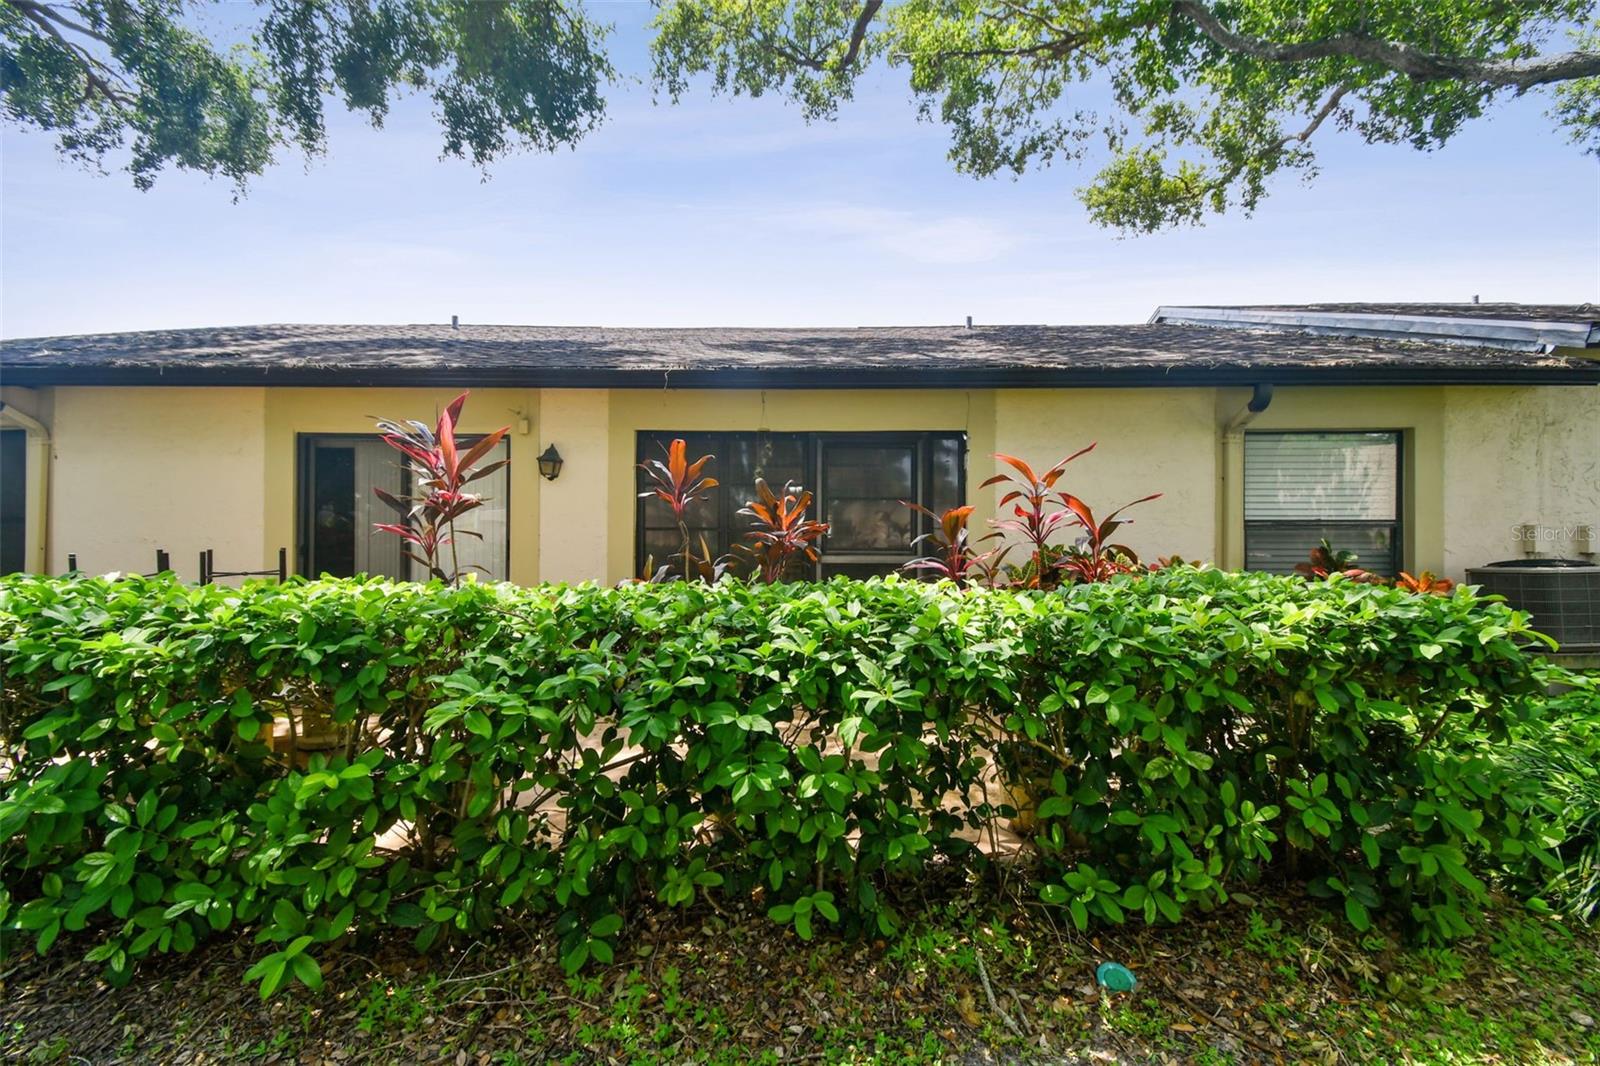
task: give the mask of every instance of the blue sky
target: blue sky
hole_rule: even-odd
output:
[[[273,322],[392,322],[443,321],[611,325],[843,325],[1028,322],[1142,321],[1158,303],[1374,300],[1586,301],[1600,299],[1600,173],[1550,127],[1539,98],[1508,102],[1438,153],[1364,144],[1331,128],[1318,135],[1323,174],[1313,186],[1281,180],[1254,218],[1232,217],[1156,237],[1120,238],[1089,223],[1073,193],[1091,171],[1067,166],[982,182],[956,174],[945,159],[945,131],[916,121],[902,72],[871,74],[837,122],[809,125],[780,100],[716,100],[703,92],[678,105],[656,104],[640,82],[612,87],[608,122],[574,150],[504,159],[486,180],[468,163],[438,160],[440,136],[424,99],[402,102],[380,132],[334,109],[327,156],[309,162],[288,155],[235,204],[230,185],[169,171],[148,194],[134,190],[125,172],[94,176],[57,159],[47,137],[5,129],[0,210],[0,334],[11,337],[109,330]],[[619,25],[612,47],[619,64],[635,74],[645,67],[645,3],[606,3],[597,13]]]

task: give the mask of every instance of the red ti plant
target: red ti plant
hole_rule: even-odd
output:
[[[1059,497],[1074,523],[1085,531],[1084,543],[1067,553],[1058,565],[1062,572],[1080,582],[1093,582],[1107,579],[1118,574],[1133,572],[1140,566],[1136,553],[1124,545],[1111,543],[1109,538],[1129,520],[1118,521],[1118,516],[1131,507],[1161,497],[1161,493],[1152,494],[1126,504],[1098,522],[1090,507],[1079,498],[1063,491]]]
[[[812,493],[791,482],[786,483],[781,496],[773,492],[763,478],[757,478],[755,484],[758,499],[749,501],[738,513],[753,518],[752,529],[745,535],[753,544],[737,546],[756,560],[760,581],[770,584],[782,581],[792,562],[799,558],[815,563],[819,557],[816,543],[830,528],[828,523],[806,518],[813,499]]]
[[[423,566],[431,577],[457,585],[464,573],[457,560],[455,520],[482,505],[484,497],[464,490],[467,485],[498,470],[510,461],[503,459],[477,468],[509,431],[509,425],[482,437],[462,451],[458,449],[455,430],[469,392],[463,392],[444,409],[432,431],[422,422],[381,420],[376,424],[385,442],[407,457],[413,493],[402,498],[375,486],[374,494],[398,513],[398,522],[376,523],[374,528],[400,536],[407,546],[401,554]],[[450,570],[443,568],[443,551],[449,548]],[[482,537],[474,531],[461,531],[465,535]]]
[[[671,511],[678,525],[682,541],[680,553],[684,580],[693,580],[697,575],[714,581],[721,571],[708,559],[698,559],[694,556],[687,526],[687,511],[692,504],[708,498],[706,494],[720,483],[716,479],[702,474],[705,467],[715,456],[707,454],[690,463],[687,459],[687,444],[682,438],[672,440],[666,449],[666,461],[651,459],[639,464],[654,486],[639,494],[640,498],[656,498],[665,503]],[[701,537],[702,556],[709,554]]]
[[[910,560],[901,569],[927,571],[939,578],[948,579],[960,585],[975,577],[991,581],[995,571],[1009,547],[1002,547],[978,554],[970,543],[969,519],[976,509],[972,504],[951,508],[939,514],[919,504],[909,501],[900,502],[935,522],[935,529],[914,538],[912,546],[925,542],[936,552],[931,556]]]
[[[1028,581],[1029,587],[1040,587],[1049,568],[1047,542],[1069,518],[1070,514],[1052,505],[1051,496],[1068,463],[1094,449],[1095,442],[1068,456],[1041,473],[1036,473],[1031,466],[1020,458],[1000,453],[993,457],[1012,467],[1014,472],[998,474],[982,483],[981,488],[1004,484],[1009,488],[998,503],[1003,513],[1008,504],[1012,505],[1013,518],[991,520],[990,524],[996,531],[992,537],[1012,533],[1031,546],[1031,565]]]

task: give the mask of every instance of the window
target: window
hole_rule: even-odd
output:
[[[27,454],[27,431],[18,429],[0,430],[0,574],[24,571],[27,565],[26,540],[27,485],[26,480]]]
[[[342,577],[362,573],[401,579],[426,579],[419,566],[403,557],[401,540],[392,534],[374,531],[374,523],[394,521],[394,512],[374,496],[373,487],[382,487],[401,497],[409,491],[409,479],[400,455],[379,439],[349,435],[301,435],[300,440],[300,572],[311,575],[328,574]],[[462,570],[474,565],[485,568],[477,572],[484,580],[505,580],[508,575],[509,536],[507,467],[473,484],[470,489],[486,497],[484,505],[457,521],[457,556]],[[508,442],[498,445],[496,458],[508,457]]]
[[[787,480],[799,483],[815,494],[811,515],[833,526],[822,545],[822,559],[805,577],[868,576],[891,573],[916,554],[910,541],[928,530],[928,521],[900,503],[903,499],[918,502],[937,512],[960,504],[964,499],[965,435],[961,433],[711,433],[648,431],[637,435],[637,460],[662,458],[665,446],[676,436],[686,440],[690,460],[709,453],[715,457],[705,471],[721,483],[689,511],[689,530],[697,549],[702,536],[713,558],[730,554],[750,525],[750,518],[736,513],[753,497],[756,477],[762,477],[778,492]],[[640,499],[636,527],[635,571],[661,566],[680,547],[680,535],[670,510],[660,500]],[[744,573],[749,564],[734,552],[734,570]],[[638,491],[648,488],[645,472],[637,471]]]
[[[1245,566],[1249,569],[1288,574],[1324,538],[1336,549],[1356,552],[1359,567],[1390,577],[1402,567],[1400,518],[1401,436],[1396,432],[1247,432],[1244,451]]]

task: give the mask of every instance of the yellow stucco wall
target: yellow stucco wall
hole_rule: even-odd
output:
[[[477,434],[510,423],[510,575],[513,581],[619,579],[631,575],[633,556],[635,434],[640,430],[773,431],[961,430],[968,434],[967,484],[983,520],[993,513],[994,493],[976,489],[996,469],[990,454],[1002,450],[1044,465],[1094,440],[1098,449],[1074,463],[1065,485],[1101,510],[1155,491],[1164,496],[1135,510],[1120,537],[1146,557],[1173,554],[1235,566],[1242,562],[1241,448],[1224,440],[1223,427],[1241,412],[1250,393],[1245,389],[753,391],[483,389],[472,393],[462,430]],[[199,549],[212,546],[223,569],[274,565],[278,547],[296,548],[297,435],[311,433],[370,433],[376,415],[431,420],[454,389],[58,388],[36,405],[48,415],[51,441],[48,569],[62,570],[70,550],[87,570],[149,569],[156,547],[169,549],[180,573],[191,573]],[[1519,554],[1514,528],[1527,523],[1563,530],[1600,521],[1600,388],[1284,388],[1248,429],[1397,429],[1405,435],[1405,566],[1460,577],[1464,567]],[[553,441],[567,462],[558,482],[538,477],[536,456]]]
[[[617,581],[622,575],[612,574],[607,554],[609,487],[613,474],[609,448],[610,394],[604,390],[545,390],[540,399],[541,444],[554,444],[565,463],[558,479],[541,482],[543,501],[539,530],[540,580],[574,582],[607,578]]]
[[[1175,553],[1190,560],[1214,559],[1217,516],[1217,442],[1214,389],[1080,389],[1072,390],[1004,390],[995,394],[995,450],[1022,458],[1039,470],[1091,443],[1096,450],[1074,461],[1059,486],[1080,497],[1101,517],[1128,502],[1159,491],[1162,497],[1129,510],[1124,517],[1132,521],[1115,536],[1146,560]],[[982,514],[994,514],[994,495],[976,502]],[[993,465],[974,443],[971,452]]]
[[[1444,567],[1454,577],[1467,567],[1524,555],[1527,541],[1517,537],[1517,526],[1533,525],[1542,532],[1533,544],[1541,554],[1572,557],[1578,549],[1575,534],[1579,526],[1592,525],[1600,535],[1600,386],[1529,388],[1450,387],[1444,390],[1443,509],[1449,520],[1445,530]]]
[[[80,568],[89,572],[152,570],[156,548],[168,550],[179,573],[194,575],[200,550],[214,548],[219,569],[253,569],[265,556],[263,533],[269,524],[262,492],[263,474],[267,466],[263,431],[267,390],[259,388],[201,389],[173,388],[56,388],[50,429],[53,446],[48,570],[65,570],[68,553],[76,553]]]

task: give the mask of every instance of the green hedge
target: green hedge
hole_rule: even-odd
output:
[[[986,877],[990,861],[975,844],[1011,819],[1034,829],[1020,862],[1039,897],[1076,921],[1174,920],[1273,870],[1304,878],[1363,928],[1380,909],[1431,935],[1459,934],[1491,871],[1540,853],[1543,833],[1528,796],[1487,757],[1488,745],[1538,710],[1525,618],[1495,601],[1185,568],[1047,594],[970,590],[893,579],[820,585],[433,586],[334,580],[228,588],[187,586],[165,578],[0,580],[5,783],[0,806],[0,926],[47,949],[61,932],[93,928],[113,978],[150,951],[186,951],[207,934],[247,926],[276,947],[253,972],[268,993],[292,976],[319,984],[314,945],[384,926],[414,927],[420,948],[533,913],[553,916],[569,968],[610,959],[616,937],[640,902],[753,901],[807,938],[821,927],[894,932],[898,905],[934,867]],[[292,712],[297,735],[337,730],[339,748],[300,764],[268,742]]]

